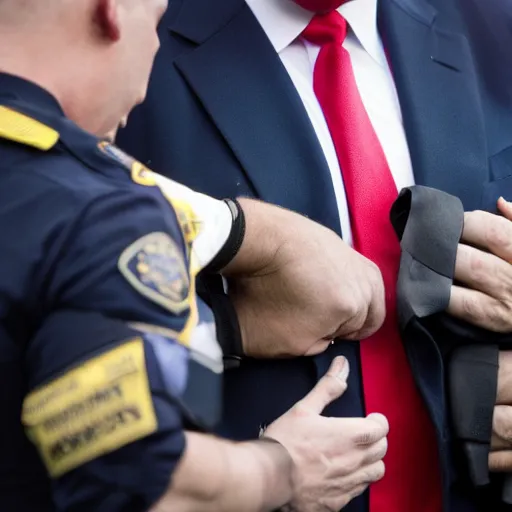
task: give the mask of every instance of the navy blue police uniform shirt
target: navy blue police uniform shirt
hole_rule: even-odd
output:
[[[0,405],[2,412],[0,443],[0,511],[146,511],[165,491],[184,448],[184,427],[212,425],[218,416],[223,355],[216,341],[213,315],[195,295],[194,277],[227,239],[231,218],[227,205],[216,200],[213,211],[207,200],[197,208],[208,210],[217,227],[213,240],[201,240],[202,254],[193,245],[208,230],[189,199],[194,193],[169,181],[162,186],[158,177],[118,149],[87,134],[66,118],[56,100],[38,85],[0,73],[0,232],[2,255],[0,270]]]

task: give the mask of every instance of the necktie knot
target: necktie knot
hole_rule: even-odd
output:
[[[348,0],[294,0],[297,4],[306,9],[316,13],[324,13],[332,11],[336,9]]]
[[[341,45],[345,39],[347,32],[347,21],[336,11],[332,11],[325,14],[316,14],[312,19],[302,34],[304,38],[310,42],[319,46],[322,46],[328,43],[336,43]]]

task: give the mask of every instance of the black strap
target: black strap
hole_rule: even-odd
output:
[[[227,293],[225,293],[222,277],[218,274],[237,254],[243,242],[245,234],[245,218],[243,210],[239,202],[235,200],[225,199],[226,203],[230,208],[233,219],[233,225],[229,236],[223,247],[214,259],[200,274],[197,285],[198,294],[211,308],[215,318],[218,341],[223,351],[225,369],[238,367],[243,356],[243,349],[241,332],[236,311]]]
[[[237,315],[234,307],[229,297],[225,292],[222,277],[217,274],[206,274],[202,273],[198,279],[197,288],[198,295],[208,304],[214,314],[218,341],[223,351],[224,357],[224,365],[225,369],[235,368],[239,366],[243,355],[242,337]]]
[[[229,236],[224,245],[211,262],[203,270],[204,273],[214,274],[219,272],[231,262],[238,253],[242,245],[245,235],[246,225],[244,212],[239,202],[236,200],[225,199],[224,201],[230,209],[232,215],[233,221],[232,227]]]

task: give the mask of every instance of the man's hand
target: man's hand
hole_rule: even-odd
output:
[[[449,313],[474,325],[496,332],[512,332],[512,204],[500,199],[497,206],[503,217],[480,211],[466,213],[462,238],[457,253],[455,272],[455,280],[461,284],[452,286],[450,302],[448,309]]]
[[[512,205],[500,197],[497,208],[503,216],[477,211],[466,213],[462,238],[457,253],[455,272],[455,279],[459,284],[452,287],[448,312],[454,316],[477,326],[496,332],[512,333]],[[512,352],[500,351],[497,402],[493,417],[493,431],[489,464],[491,471],[502,472],[512,472]]]
[[[246,218],[246,236],[239,253],[222,273],[229,278],[229,293],[235,306],[241,326],[245,354],[254,357],[290,357],[316,354],[324,351],[334,338],[363,339],[377,330],[383,322],[385,314],[384,289],[381,275],[376,265],[356,252],[330,230],[302,216],[287,210],[252,200],[240,199]]]
[[[184,512],[260,512],[278,509],[289,512],[337,512],[356,496],[364,491],[369,484],[378,480],[385,474],[382,460],[387,450],[386,436],[388,431],[388,422],[381,414],[372,414],[365,418],[338,419],[320,416],[324,407],[344,393],[347,386],[348,364],[344,358],[338,356],[333,362],[328,372],[308,395],[268,427],[262,440],[236,443],[195,432],[186,432],[186,449],[174,473],[168,490],[159,502],[152,508],[151,512],[173,512],[177,510]]]
[[[344,358],[338,357],[333,362],[330,369],[309,394],[267,428],[265,435],[278,441],[287,448],[295,464],[293,479],[293,499],[286,510],[297,512],[337,512],[354,498],[363,492],[372,483],[384,477],[384,464],[382,460],[387,450],[387,435],[389,428],[386,418],[379,414],[371,414],[365,418],[328,418],[320,415],[323,409],[331,402],[343,394],[347,387],[346,380],[349,372],[348,363]]]
[[[494,409],[493,420],[493,433],[491,441],[491,453],[489,459],[489,467],[491,471],[498,472],[512,472],[512,368],[512,351],[500,351],[499,362],[498,384],[496,405]]]

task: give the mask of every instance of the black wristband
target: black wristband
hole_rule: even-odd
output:
[[[224,201],[230,209],[233,218],[233,222],[230,234],[223,247],[209,264],[203,269],[202,273],[218,273],[230,263],[239,251],[244,239],[246,226],[244,213],[240,204],[237,200],[225,199]]]

